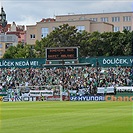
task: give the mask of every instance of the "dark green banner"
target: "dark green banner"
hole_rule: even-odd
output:
[[[38,67],[42,67],[45,63],[45,59],[43,58],[38,58],[36,59],[4,59],[6,60],[1,59],[0,62],[0,68],[17,67],[19,68],[23,68]]]
[[[84,62],[92,64],[90,65],[92,66],[96,66],[97,62],[98,64],[98,66],[101,67],[110,67],[125,66],[132,66],[133,62],[133,57],[131,56],[113,56],[115,57],[111,56],[113,57],[102,57],[88,58],[80,58],[79,61],[80,62],[86,63]]]
[[[115,57],[111,56],[113,57],[87,57],[79,58],[79,63],[86,63],[91,64],[92,67],[94,67],[98,65],[98,67],[111,67],[124,66],[124,67],[128,66],[132,66],[133,64],[133,57],[131,56],[113,56]],[[0,59],[0,68],[16,67],[21,68],[39,67],[44,67],[42,66],[46,64],[46,59],[44,58],[36,58],[32,59]],[[51,61],[50,64],[61,64],[61,62],[57,61]],[[72,63],[75,61],[65,61],[66,64]]]

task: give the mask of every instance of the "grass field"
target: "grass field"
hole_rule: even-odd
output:
[[[5,103],[0,103],[0,118],[1,122],[0,133],[133,133],[133,106],[132,102],[9,102]]]

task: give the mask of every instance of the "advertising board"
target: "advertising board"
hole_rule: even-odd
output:
[[[91,95],[93,96],[72,96],[70,97],[70,101],[104,101],[105,100],[104,96],[95,96]]]
[[[24,96],[25,97],[20,96],[16,97],[10,97],[12,98],[5,96],[4,95],[2,101],[5,102],[13,102],[26,101],[36,101],[36,97]]]
[[[108,95],[106,96],[105,97],[105,101],[131,101],[132,103],[133,99],[133,96],[122,96],[112,95]]]

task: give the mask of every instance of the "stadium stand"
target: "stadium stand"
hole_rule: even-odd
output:
[[[35,86],[54,85],[63,85],[65,90],[76,90],[84,88],[88,88],[89,93],[94,93],[95,90],[97,86],[102,87],[108,86],[107,87],[111,86],[115,87],[116,86],[131,86],[132,84],[132,71],[131,67],[111,67],[105,68],[99,67],[98,69],[95,67],[91,67],[83,66],[81,67],[75,67],[55,68],[27,68],[21,69],[23,68],[1,68],[0,71],[0,89],[4,88],[8,89],[12,89],[16,87],[17,86]]]

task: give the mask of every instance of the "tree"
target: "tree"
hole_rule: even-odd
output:
[[[14,58],[15,53],[16,55],[17,49],[17,48],[13,46],[10,46],[3,56],[4,59],[9,59]]]
[[[35,50],[37,54],[37,57],[41,57],[44,58],[45,56],[45,48],[50,47],[66,47],[79,46],[80,44],[79,45],[80,41],[79,42],[80,38],[77,37],[77,28],[76,30],[75,26],[69,26],[68,24],[64,24],[60,26],[54,30],[46,37],[41,39],[41,41],[38,41],[37,39],[35,46]]]
[[[79,41],[77,43],[79,47],[79,57],[85,57],[90,56],[91,52],[90,53],[91,49],[90,42],[89,43],[90,36],[91,34],[85,31],[81,32],[78,32],[77,35],[77,39],[78,37],[77,41]]]
[[[69,26],[68,24],[64,24],[62,25],[57,28],[54,28],[56,29],[47,36],[48,41],[47,39],[47,45],[45,46],[50,47],[50,46],[57,47],[65,47],[63,46],[68,47],[75,46],[79,45],[77,43],[77,36],[76,38],[77,32],[77,28],[76,30],[75,26]]]
[[[20,44],[16,45],[18,46],[13,46],[9,47],[3,56],[4,59],[8,59],[19,58],[35,58],[36,57],[35,54],[34,49],[31,49],[33,48],[29,45],[26,45],[24,46]]]
[[[131,55],[132,45],[132,40],[131,42],[132,35],[130,34],[133,34],[129,31],[125,30],[122,32],[105,32],[101,34],[102,42],[102,47],[104,48],[103,55],[104,56],[126,56],[124,55],[128,56]]]
[[[34,51],[34,46],[30,45],[25,45],[24,50],[25,48],[25,57],[23,58],[35,58],[36,56],[35,49]]]
[[[103,50],[104,50],[102,45],[101,34],[102,33],[100,33],[96,31],[96,32],[91,33],[88,42],[89,40],[89,51],[88,51],[90,54],[90,56],[101,56],[103,54]]]
[[[39,58],[44,58],[45,56],[45,48],[47,43],[46,42],[47,38],[42,38],[42,40],[40,41],[37,40],[35,45],[35,49],[36,57]]]
[[[133,55],[132,45],[133,35],[133,30],[132,32],[125,30],[122,32],[108,32],[100,33],[96,31],[97,32],[90,33],[86,31],[78,32],[75,26],[70,26],[67,24],[63,24],[54,30],[46,37],[42,38],[39,42],[37,39],[34,49],[31,45],[26,45],[24,46],[20,44],[19,44],[16,46],[12,46],[9,48],[7,50],[3,57],[4,58],[36,58],[45,58],[45,49],[48,47],[78,47],[79,49],[79,57],[87,57],[92,56],[90,57],[103,56],[124,56]]]
[[[133,40],[133,31],[131,32],[127,30],[124,30],[123,32],[123,36],[120,38],[119,36],[120,43],[121,41],[121,45],[123,45],[123,53],[125,56],[132,55],[133,54],[132,50],[133,52],[133,44],[132,46]]]

